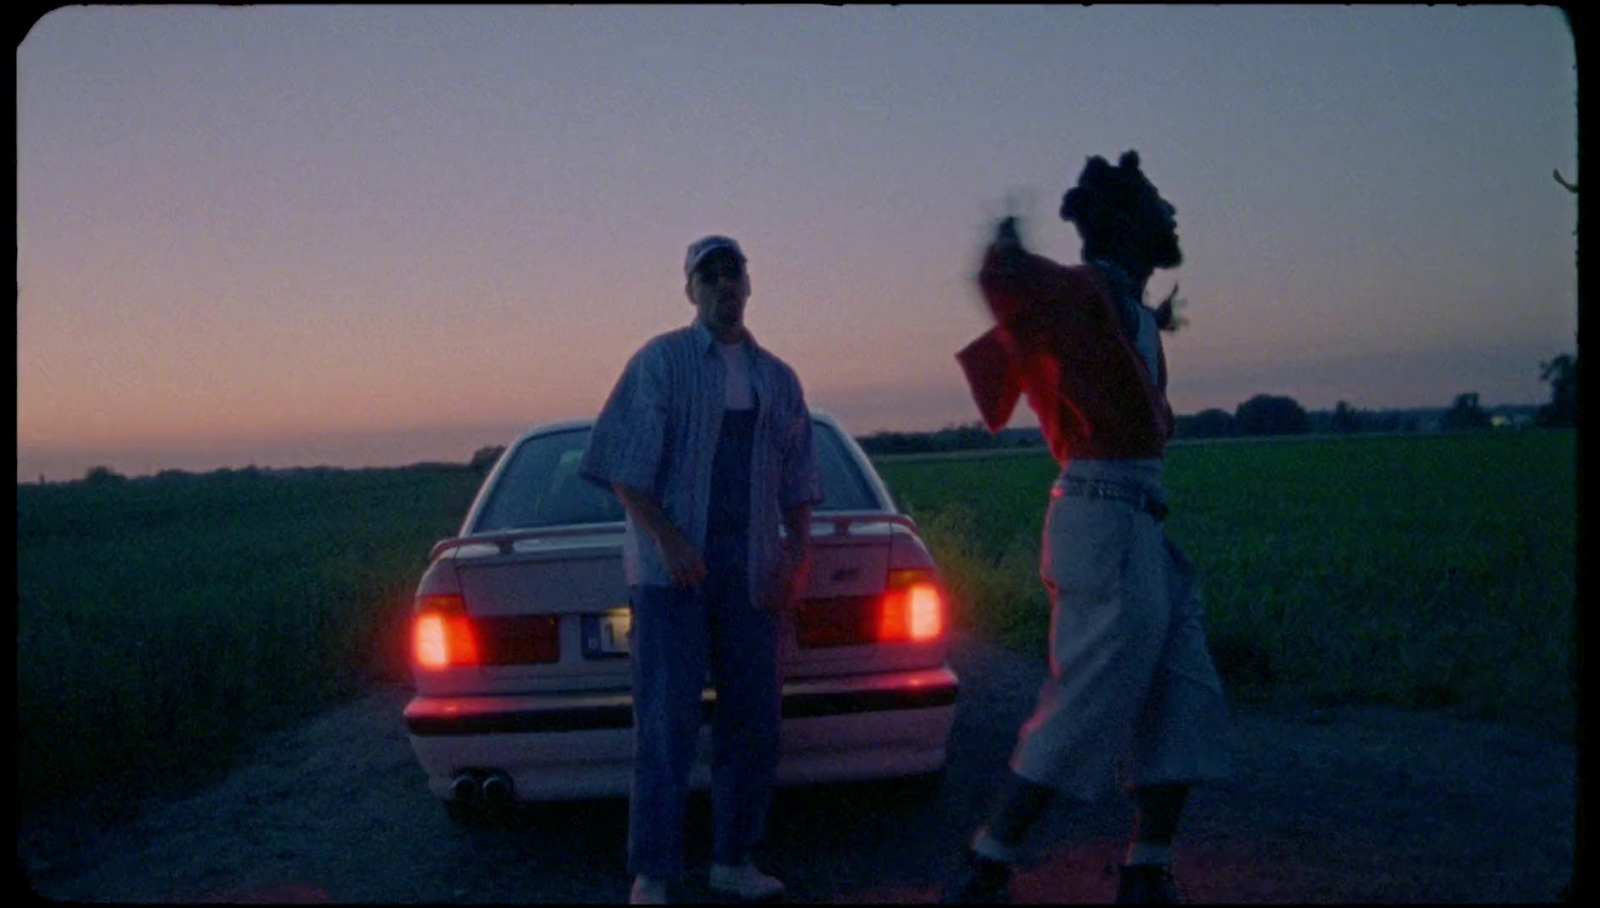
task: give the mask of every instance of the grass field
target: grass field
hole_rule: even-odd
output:
[[[430,543],[455,531],[481,478],[463,468],[417,466],[406,469],[316,472],[290,477],[248,472],[143,480],[18,487],[18,792],[23,805],[133,772],[181,779],[218,768],[256,733],[307,714],[380,677],[403,677],[405,616]],[[1174,509],[1167,528],[1201,568],[1211,643],[1231,693],[1243,697],[1286,692],[1323,700],[1371,699],[1522,721],[1570,738],[1576,505],[1573,432],[1507,434],[1174,446],[1166,472]],[[882,476],[923,526],[961,605],[960,620],[1027,652],[1043,653],[1047,610],[1037,576],[1038,535],[1055,464],[1039,456],[881,462]]]
[[[1568,738],[1572,734],[1576,521],[1574,433],[1550,432],[1387,437],[1174,446],[1168,450],[1166,476],[1173,508],[1166,530],[1199,566],[1213,654],[1232,692],[1244,697],[1287,692],[1319,701],[1375,701],[1422,707],[1448,707],[1470,715],[1527,722]],[[1048,608],[1037,574],[1040,529],[1056,465],[1045,454],[985,460],[883,462],[879,469],[905,507],[922,523],[964,603],[964,616],[979,629],[1026,651],[1045,652]]]
[[[315,472],[290,478],[246,471],[163,479],[18,487],[18,719],[16,740],[19,798],[24,801],[85,789],[125,771],[168,774],[174,782],[215,769],[254,732],[297,718],[358,689],[377,675],[402,676],[404,655],[403,620],[431,543],[456,531],[482,475],[460,468],[411,467],[406,469]]]

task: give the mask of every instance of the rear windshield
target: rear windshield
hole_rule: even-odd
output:
[[[519,443],[512,452],[472,531],[480,533],[514,529],[623,521],[625,512],[615,494],[578,477],[577,470],[590,434],[588,427],[537,436]],[[824,496],[816,511],[875,510],[882,507],[839,434],[825,423],[812,423]]]

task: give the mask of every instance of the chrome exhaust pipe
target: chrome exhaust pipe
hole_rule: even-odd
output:
[[[510,809],[514,804],[514,792],[512,783],[509,777],[503,773],[496,772],[488,775],[481,784],[481,793],[486,804],[493,809]]]
[[[455,802],[465,804],[477,803],[480,793],[480,788],[478,783],[471,774],[462,772],[453,779],[450,789],[452,798]]]

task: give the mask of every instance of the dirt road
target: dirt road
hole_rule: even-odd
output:
[[[74,901],[472,903],[619,903],[625,900],[626,803],[615,799],[530,808],[508,826],[473,828],[456,825],[427,791],[398,718],[409,691],[394,686],[275,737],[223,782],[183,800],[148,801],[135,819],[110,829],[78,830],[63,822],[18,824],[19,866],[35,894]],[[1194,793],[1174,869],[1186,902],[1553,902],[1571,877],[1574,858],[1575,748],[1516,728],[1382,708],[1235,709],[1237,777],[1228,785]],[[1043,672],[1043,665],[974,641],[960,641],[952,660],[964,680],[949,771],[931,790],[885,783],[786,789],[777,800],[760,862],[790,884],[792,902],[911,903],[934,900],[945,868],[980,815]],[[1057,811],[1029,842],[1035,857],[1013,886],[1016,902],[1106,902],[1116,886],[1104,868],[1124,850],[1130,815],[1114,801],[1072,812]],[[702,805],[692,813],[693,860],[704,869],[707,818]]]

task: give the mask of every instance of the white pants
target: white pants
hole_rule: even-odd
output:
[[[1050,675],[1042,687],[1034,713],[1022,727],[1010,766],[1026,780],[1050,786],[1063,796],[1089,802],[1102,798],[1117,775],[1127,788],[1164,783],[1197,783],[1226,777],[1230,769],[1227,714],[1220,683],[1205,642],[1195,568],[1149,514],[1123,501],[1056,495],[1046,514],[1040,571],[1051,600]]]

